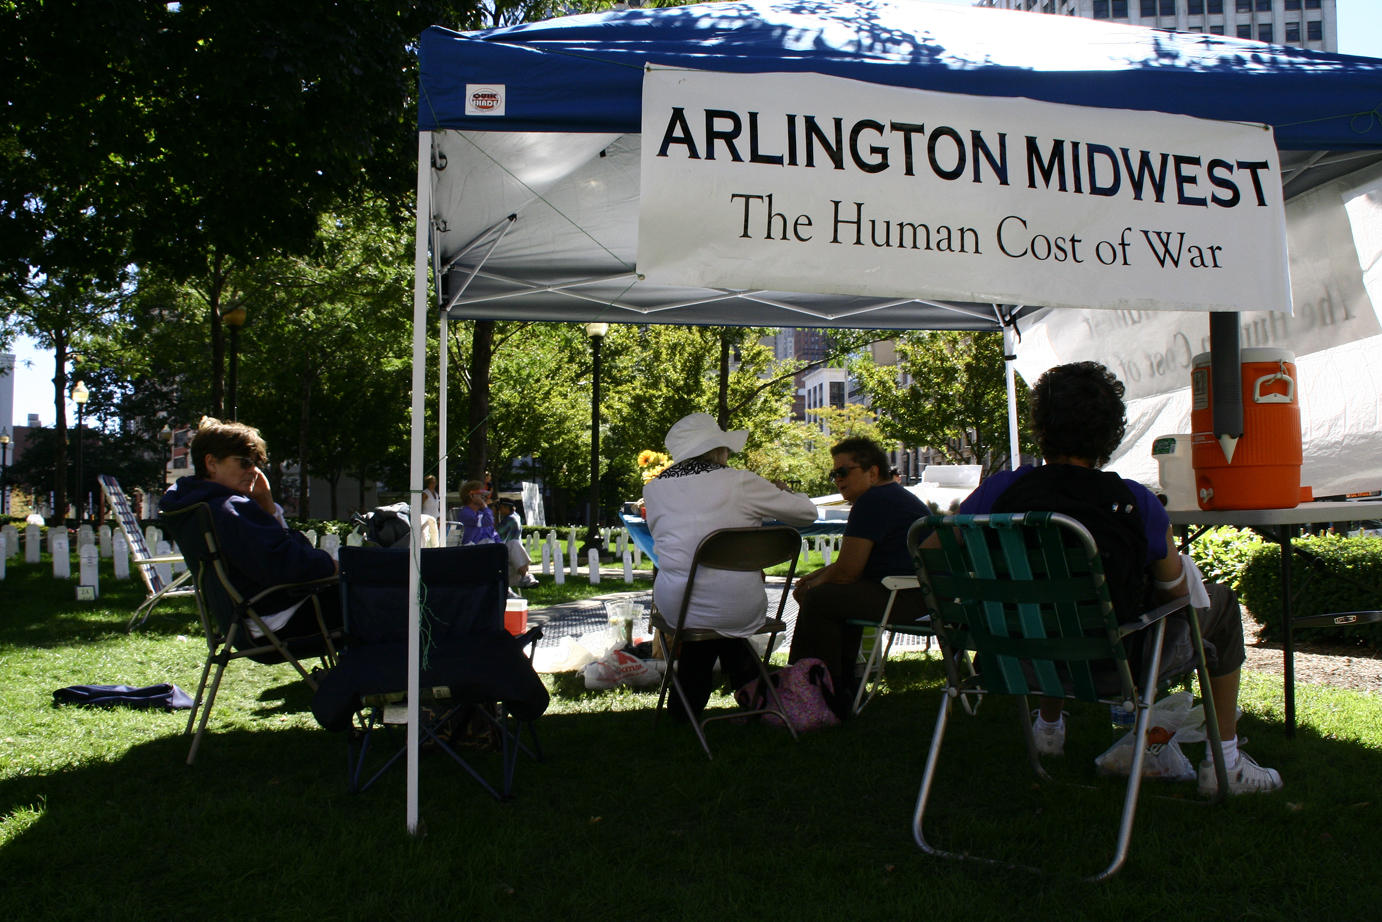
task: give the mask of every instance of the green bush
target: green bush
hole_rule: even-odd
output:
[[[1292,565],[1293,613],[1296,617],[1312,615],[1377,609],[1382,602],[1376,587],[1382,586],[1382,538],[1321,535],[1297,537],[1293,546],[1318,558],[1318,564],[1310,562],[1298,552]],[[1238,590],[1243,603],[1263,626],[1267,637],[1278,640],[1282,638],[1280,567],[1280,546],[1271,542],[1264,542],[1250,553],[1240,573]],[[1382,646],[1382,624],[1365,624],[1355,626],[1329,627],[1323,637]],[[1352,583],[1333,574],[1345,574]]]
[[[1241,572],[1247,561],[1264,543],[1263,539],[1253,531],[1227,527],[1217,527],[1204,532],[1192,545],[1190,551],[1206,580],[1219,582],[1238,590]]]

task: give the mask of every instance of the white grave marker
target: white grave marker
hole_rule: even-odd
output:
[[[130,567],[128,543],[123,533],[116,533],[112,539],[112,559],[115,578],[123,580],[130,578]]]
[[[622,553],[624,582],[630,585],[633,581],[633,568],[631,552],[626,547]]]
[[[598,549],[592,548],[588,552],[588,568],[590,585],[598,585],[600,582],[600,561]]]
[[[54,578],[67,579],[71,578],[71,563],[69,542],[64,529],[56,528],[50,530],[50,535],[54,535],[51,542],[52,546],[52,565]]]
[[[109,525],[103,523],[98,530],[98,535],[100,552],[100,556],[105,559],[110,559],[112,552],[112,533]]]
[[[171,582],[172,578],[172,566],[168,563],[158,563],[155,566],[165,584]],[[155,555],[160,557],[165,556],[171,556],[172,550],[168,542],[160,540],[155,546]]]
[[[40,560],[41,544],[42,540],[40,526],[30,523],[25,530],[25,562],[30,563],[36,563]]]
[[[6,556],[11,557],[16,556],[19,552],[19,534],[17,528],[12,524],[7,524],[1,530],[7,538],[7,547]]]
[[[339,536],[335,534],[326,534],[321,537],[320,544],[320,548],[326,551],[331,555],[333,559],[338,559],[340,540]]]
[[[359,547],[363,545],[363,537],[358,531],[352,530],[347,536],[346,541],[346,545],[352,547]]]
[[[79,584],[77,588],[77,599],[83,601],[93,601],[99,597],[99,549],[93,542],[79,548]]]

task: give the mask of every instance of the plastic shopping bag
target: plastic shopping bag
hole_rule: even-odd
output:
[[[1183,691],[1169,695],[1152,705],[1142,772],[1143,777],[1164,780],[1192,780],[1197,776],[1194,767],[1179,747],[1181,743],[1203,741],[1205,736],[1203,707],[1193,704],[1193,695]],[[1099,774],[1125,776],[1129,774],[1134,753],[1135,730],[1126,734],[1095,759]]]

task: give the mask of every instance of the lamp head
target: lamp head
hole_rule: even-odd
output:
[[[592,322],[585,325],[587,336],[593,339],[603,337],[608,333],[609,324],[601,322]]]
[[[79,380],[74,387],[72,393],[72,398],[74,402],[81,406],[86,404],[89,398],[89,392],[85,385],[83,380]]]
[[[237,306],[224,311],[221,316],[222,322],[228,326],[239,329],[246,322],[246,311],[244,307]]]

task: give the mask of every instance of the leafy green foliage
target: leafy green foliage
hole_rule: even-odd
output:
[[[896,337],[897,366],[880,366],[865,357],[851,366],[878,417],[884,435],[902,442],[939,451],[952,463],[978,463],[984,465],[984,475],[1008,467],[1008,417],[1001,334],[992,333],[956,332],[906,332]],[[1024,429],[1026,386],[1017,381],[1019,428]],[[1028,436],[1023,436],[1024,451],[1033,447]]]
[[[1191,546],[1190,552],[1206,580],[1223,583],[1236,590],[1240,588],[1241,574],[1248,561],[1264,543],[1263,539],[1251,530],[1228,527],[1219,527],[1208,530],[1198,537]]]
[[[1336,534],[1298,537],[1293,544],[1298,549],[1292,568],[1293,614],[1298,617],[1320,614],[1375,610],[1379,607],[1376,587],[1382,584],[1382,539],[1369,537],[1347,538]],[[1243,603],[1264,626],[1268,636],[1280,640],[1282,636],[1281,609],[1280,546],[1273,542],[1264,542],[1250,554],[1240,575],[1239,590]],[[1326,635],[1331,639],[1360,642],[1375,646],[1382,644],[1382,624],[1328,627]]]

